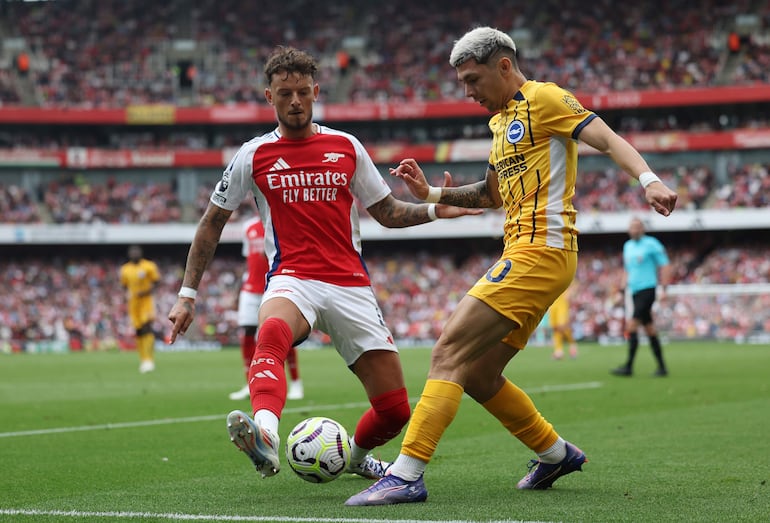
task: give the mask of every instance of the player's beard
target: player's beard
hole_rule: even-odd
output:
[[[288,129],[295,131],[300,131],[305,129],[312,124],[312,111],[298,116],[289,115],[285,117],[278,115],[278,119],[281,124]]]

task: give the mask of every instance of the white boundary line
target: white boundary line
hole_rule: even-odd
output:
[[[318,518],[275,516],[239,516],[217,515],[170,513],[160,513],[117,511],[78,511],[19,509],[0,509],[0,515],[21,516],[41,516],[91,518],[151,519],[165,519],[175,521],[221,521],[244,522],[329,523],[477,523],[472,520],[405,520],[358,518]],[[489,521],[485,520],[484,523],[545,523],[532,521],[514,520],[499,520]]]
[[[198,416],[179,418],[170,418],[129,422],[122,422],[92,425],[8,432],[0,432],[0,438],[47,435],[51,434],[116,429],[143,427],[207,421],[224,420],[226,416],[222,414]],[[369,407],[369,402],[356,402],[333,405],[309,405],[284,409],[284,413],[292,413],[322,411],[327,412],[335,410],[361,408]],[[548,385],[527,390],[527,394],[595,389],[603,387],[602,382],[587,382],[581,383],[554,385]],[[410,402],[414,403],[420,398],[410,398]]]

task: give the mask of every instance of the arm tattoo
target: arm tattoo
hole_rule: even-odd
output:
[[[444,187],[440,203],[450,205],[467,208],[492,208],[497,206],[490,194],[486,179],[476,183],[458,187]]]
[[[426,223],[431,221],[427,213],[427,204],[417,204],[405,202],[397,199],[390,194],[387,197],[368,208],[369,214],[385,227],[394,228],[401,228]]]
[[[182,304],[182,305],[189,315],[195,314],[194,313],[194,311],[193,302],[188,301],[183,299]]]
[[[209,204],[209,207],[199,222],[194,239],[189,250],[182,285],[197,289],[204,274],[216,251],[222,231],[232,212],[217,207]]]

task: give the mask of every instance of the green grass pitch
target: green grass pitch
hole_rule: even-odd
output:
[[[612,377],[608,371],[624,360],[625,348],[583,344],[577,360],[551,361],[549,348],[530,348],[512,360],[505,375],[526,390],[559,433],[582,448],[590,459],[583,472],[565,476],[548,491],[516,491],[515,486],[534,455],[475,403],[465,397],[457,417],[444,436],[425,476],[429,494],[427,503],[384,507],[344,507],[344,499],[369,485],[369,481],[348,475],[328,484],[316,485],[299,480],[284,462],[280,475],[262,480],[245,457],[229,442],[224,416],[235,407],[250,411],[248,402],[232,402],[226,395],[243,383],[238,350],[207,353],[160,353],[156,372],[140,376],[135,353],[91,353],[60,355],[0,355],[0,521],[26,522],[311,521],[340,522],[427,521],[540,521],[631,522],[770,521],[770,346],[699,343],[669,343],[665,348],[671,374],[668,378],[652,378],[653,361],[646,345],[641,345],[634,378]],[[300,364],[307,399],[289,402],[280,429],[282,441],[297,421],[314,414],[336,418],[352,431],[366,404],[363,390],[332,349],[300,351]],[[428,349],[403,349],[402,355],[410,398],[418,398],[430,362]],[[398,453],[401,436],[376,452],[391,461]]]

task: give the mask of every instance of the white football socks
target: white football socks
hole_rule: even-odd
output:
[[[357,465],[361,463],[364,459],[371,449],[365,449],[358,446],[355,441],[355,437],[350,437],[351,457],[350,461],[351,465]]]
[[[542,463],[553,464],[559,463],[565,458],[567,453],[566,446],[566,442],[560,437],[558,437],[557,441],[550,447],[537,455]]]
[[[389,473],[394,475],[407,481],[415,481],[423,474],[428,464],[420,460],[400,453],[396,460],[391,467]]]
[[[254,415],[254,421],[258,426],[271,432],[272,434],[277,435],[278,433],[279,418],[272,412],[265,409],[257,411]]]

